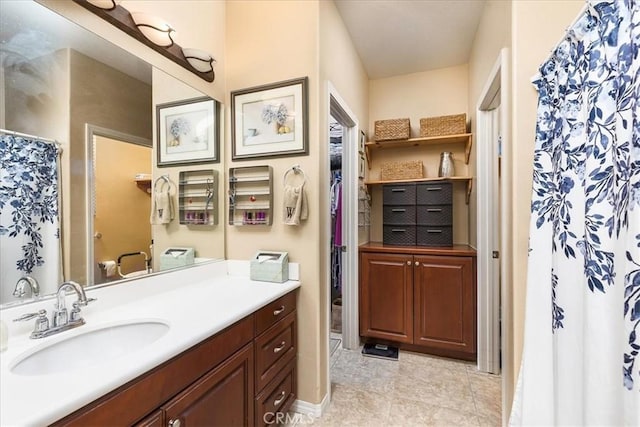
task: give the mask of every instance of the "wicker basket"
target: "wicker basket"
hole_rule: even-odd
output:
[[[424,177],[423,172],[423,165],[422,161],[419,160],[415,161],[393,162],[386,162],[382,164],[381,171],[381,180],[385,181],[392,180],[415,179],[419,179]]]
[[[397,119],[381,120],[375,121],[375,126],[374,137],[376,141],[383,141],[409,139],[410,135],[410,121],[407,117],[402,119]]]
[[[428,137],[448,135],[462,134],[466,133],[466,114],[461,114],[424,118],[420,119],[420,137]]]

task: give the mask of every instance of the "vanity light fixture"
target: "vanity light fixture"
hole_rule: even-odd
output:
[[[114,10],[121,1],[122,0],[87,0],[87,2],[99,8],[107,10]]]
[[[213,82],[216,78],[212,67],[215,60],[206,52],[195,49],[191,50],[187,49],[183,50],[174,40],[175,30],[161,18],[141,12],[130,12],[120,4],[121,0],[72,0],[77,4],[102,18],[142,43],[208,82]]]
[[[208,73],[213,71],[213,65],[216,61],[209,53],[203,50],[192,48],[182,48],[182,52],[185,58],[189,63],[192,66],[197,70],[203,73]]]
[[[175,32],[173,28],[161,18],[159,17],[139,12],[130,12],[131,16],[136,26],[145,37],[153,43],[159,46],[166,47],[172,46],[174,43],[172,36]]]

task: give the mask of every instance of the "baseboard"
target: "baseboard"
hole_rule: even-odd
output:
[[[320,418],[324,414],[328,408],[329,404],[328,394],[325,394],[324,398],[320,404],[315,404],[298,399],[291,406],[290,410],[302,414],[311,415],[316,418]]]

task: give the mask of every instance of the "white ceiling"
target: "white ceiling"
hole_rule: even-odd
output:
[[[370,79],[375,79],[418,72],[464,64],[468,62],[475,34],[485,2],[485,0],[334,0]]]

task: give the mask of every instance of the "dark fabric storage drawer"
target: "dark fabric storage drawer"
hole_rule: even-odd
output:
[[[420,205],[416,207],[417,214],[416,215],[416,223],[419,225],[445,225],[449,226],[452,225],[452,205],[448,204],[449,205]]]
[[[404,183],[402,184],[387,184],[383,185],[383,205],[414,205],[416,202],[416,185],[412,183]]]
[[[420,246],[453,246],[453,234],[451,226],[421,226],[416,226],[417,232],[416,244]]]
[[[435,204],[437,205],[448,204],[452,204],[452,182],[432,182],[430,183],[422,183],[417,185],[417,205]]]
[[[383,244],[398,245],[416,245],[416,227],[413,225],[383,225]]]
[[[416,206],[406,205],[395,206],[393,205],[384,205],[383,208],[383,225],[399,224],[403,224],[407,225],[411,224],[415,224],[416,220]]]

